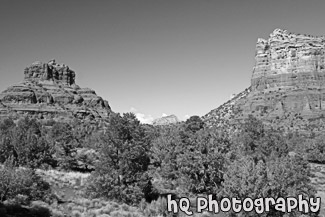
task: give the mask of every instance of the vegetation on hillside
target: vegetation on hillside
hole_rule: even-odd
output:
[[[77,121],[70,123],[52,122],[41,122],[34,119],[24,118],[17,121],[6,119],[0,122],[0,161],[3,165],[0,171],[0,212],[13,216],[9,206],[25,206],[31,216],[34,201],[44,201],[41,207],[48,210],[48,216],[121,216],[130,216],[131,209],[135,216],[166,216],[171,214],[166,212],[166,194],[171,193],[175,198],[184,197],[193,198],[212,193],[217,200],[226,197],[249,198],[297,196],[302,193],[306,198],[315,196],[316,191],[312,186],[310,180],[311,175],[308,161],[324,163],[325,148],[322,136],[303,137],[293,133],[285,134],[281,131],[266,127],[257,119],[250,117],[234,131],[220,127],[206,127],[198,116],[191,117],[186,122],[165,126],[142,125],[132,113],[121,114],[112,114],[107,122],[91,126]],[[72,175],[66,180],[62,174],[50,171],[74,172],[87,175]],[[277,212],[273,206],[271,211],[263,216],[284,216],[285,213]],[[241,216],[261,216],[255,213],[241,213]],[[291,216],[300,216],[300,213],[291,213]],[[224,215],[232,216],[234,214],[230,212]],[[80,200],[88,202],[78,204]],[[64,190],[67,195],[61,195]],[[79,211],[73,207],[80,207]]]

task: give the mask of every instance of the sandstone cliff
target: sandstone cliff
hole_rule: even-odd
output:
[[[111,109],[107,101],[96,95],[95,91],[88,88],[82,88],[75,84],[76,73],[67,66],[56,63],[54,59],[47,63],[36,62],[24,69],[24,80],[20,83],[11,86],[5,90],[0,95],[0,117],[30,115],[46,119],[60,119],[65,120],[73,118],[78,118],[84,120],[94,120],[100,118],[106,118],[111,113]]]
[[[322,119],[325,113],[325,37],[317,37],[308,35],[289,33],[287,30],[275,29],[270,35],[268,39],[258,39],[256,44],[255,63],[253,70],[251,81],[251,86],[245,91],[227,103],[212,111],[203,117],[209,125],[221,122],[217,117],[221,117],[222,122],[228,120],[230,116],[234,119],[239,120],[244,118],[251,114],[263,120],[271,122],[278,120],[288,119],[307,120],[312,121],[318,119]],[[231,104],[230,113],[224,110]],[[229,113],[228,117],[219,112]]]

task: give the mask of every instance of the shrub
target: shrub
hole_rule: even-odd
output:
[[[27,118],[19,120],[16,126],[12,120],[8,119],[4,120],[0,125],[0,162],[3,163],[9,156],[13,156],[18,165],[31,167],[33,168],[55,164],[52,155],[54,151],[49,143],[45,140],[45,133],[39,122],[34,119]]]
[[[50,196],[50,187],[48,183],[44,181],[36,174],[34,170],[29,169],[18,168],[14,166],[13,158],[9,158],[5,163],[4,167],[0,171],[0,201],[3,201],[7,199],[14,199],[18,197],[27,197],[28,201],[35,200],[44,200]]]
[[[149,184],[147,191],[152,193],[147,194],[152,198],[156,195],[155,188],[160,192],[174,192],[178,194],[199,193],[214,193],[218,191],[223,180],[223,171],[226,160],[226,154],[230,146],[229,140],[226,134],[214,128],[208,129],[200,129],[196,131],[188,130],[184,130],[184,126],[173,126],[168,128],[162,129],[160,136],[154,140],[151,149],[151,160],[152,164],[151,171],[155,179],[154,187],[150,188]],[[146,197],[147,201],[150,202],[150,197]],[[156,181],[161,179],[162,182]]]
[[[167,216],[173,216],[173,213],[167,211],[167,201],[165,198],[161,197],[159,199],[148,204],[142,207],[142,211],[146,217]]]
[[[304,145],[303,147],[300,151],[305,153],[306,154],[309,161],[319,163],[324,163],[325,161],[325,137],[324,135],[320,135],[315,138],[311,139],[307,139],[303,144]]]
[[[281,197],[285,198],[290,196],[295,197],[299,194],[303,194],[306,198],[315,196],[315,189],[311,186],[309,178],[310,174],[310,170],[306,161],[298,156],[288,157],[290,156],[273,159],[265,163],[261,161],[256,162],[251,156],[245,156],[240,159],[236,160],[229,165],[225,173],[223,187],[224,185],[224,195],[228,197],[235,197],[239,199],[243,199],[249,197],[253,199],[264,197],[271,197],[276,198]],[[276,216],[281,216],[284,214],[272,208],[268,214],[276,213]],[[251,213],[243,213],[243,216],[259,216],[259,215]],[[296,217],[300,215],[292,215]]]

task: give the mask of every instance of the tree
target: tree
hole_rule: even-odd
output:
[[[191,138],[189,144],[184,144],[178,147],[182,149],[178,151],[177,162],[177,166],[180,173],[179,179],[182,181],[182,187],[186,189],[186,191],[196,194],[200,193],[213,194],[219,191],[221,187],[221,183],[223,182],[223,171],[227,161],[226,157],[230,144],[226,135],[214,128],[208,129],[197,131]]]
[[[254,159],[250,156],[244,156],[240,158],[229,164],[226,168],[224,177],[223,190],[226,196],[232,197],[236,197],[242,199],[248,197],[252,198],[256,198],[264,196],[263,188],[267,179],[266,168],[266,164],[262,161],[255,163]]]
[[[204,123],[200,117],[198,116],[191,116],[190,118],[186,120],[185,125],[185,130],[190,132],[194,133],[198,131],[204,127]]]
[[[239,131],[233,136],[232,141],[233,146],[232,151],[237,158],[239,158],[244,155],[245,156],[252,156],[256,163],[260,160],[265,162],[270,158],[277,158],[288,154],[289,150],[286,139],[282,132],[271,128],[266,128],[262,121],[258,120],[254,117],[250,116],[240,127]]]
[[[177,157],[180,151],[182,151],[181,147],[182,145],[182,139],[180,135],[182,128],[178,125],[171,125],[158,128],[159,130],[159,134],[152,142],[150,151],[151,165],[151,175],[157,180],[159,180],[157,184],[159,189],[167,191],[172,191],[176,190],[177,184],[177,180],[181,175],[178,166]]]
[[[297,198],[298,194],[302,194],[306,198],[313,197],[316,193],[315,189],[311,186],[310,178],[310,169],[307,162],[301,156],[289,156],[274,158],[266,162],[261,160],[256,163],[255,159],[251,156],[242,156],[242,158],[236,160],[230,164],[225,171],[223,187],[224,196],[235,197],[242,200],[248,197],[255,199],[262,197],[268,197],[277,198],[281,197],[285,198],[291,196]],[[271,207],[270,213],[259,214],[253,213],[243,213],[243,216],[284,216],[285,213],[280,212]],[[301,216],[297,213],[292,213],[293,216]]]
[[[160,135],[153,141],[151,151],[152,173],[156,180],[155,185],[160,191],[167,192],[173,192],[179,194],[215,193],[220,189],[223,178],[223,170],[226,163],[227,153],[229,152],[230,142],[227,135],[218,129],[214,128],[206,129],[202,129],[195,132],[189,132],[183,129],[187,126],[181,125],[175,125],[161,128]]]
[[[51,129],[49,135],[50,133],[50,140],[55,150],[55,157],[57,161],[59,166],[64,169],[72,169],[76,168],[76,160],[74,157],[75,153],[76,155],[76,150],[79,145],[73,134],[73,129],[70,124],[62,122],[56,122]]]
[[[241,124],[240,129],[234,137],[233,139],[233,143],[238,146],[232,147],[244,155],[250,155],[255,153],[255,151],[259,145],[259,141],[265,134],[265,127],[261,121],[250,115],[245,121]]]
[[[9,119],[4,119],[0,124],[0,163],[4,163],[9,156],[13,155],[14,149],[12,142],[12,134],[13,130],[16,126],[12,119],[8,118]]]
[[[105,133],[103,133],[101,137],[102,145],[100,161],[96,166],[95,171],[92,175],[91,181],[93,180],[88,187],[88,192],[90,192],[93,197],[98,197],[103,196],[107,198],[114,199],[130,204],[139,202],[143,196],[143,192],[142,189],[149,179],[146,174],[150,161],[148,154],[149,146],[149,142],[145,134],[144,129],[133,113],[125,113],[122,117],[118,114],[112,114],[110,117],[109,126]]]
[[[251,117],[243,123],[240,129],[232,140],[232,150],[230,162],[225,170],[223,186],[224,196],[235,197],[242,199],[249,197],[255,199],[262,197],[271,197],[276,198],[281,197],[285,198],[290,196],[297,197],[298,194],[303,194],[306,198],[315,196],[315,189],[311,186],[310,175],[310,169],[307,162],[299,153],[290,157],[289,152],[288,139],[280,132],[271,128],[267,128],[263,123],[255,118]],[[245,216],[282,216],[285,214],[275,210],[273,206],[269,213],[259,214],[253,213],[241,213]],[[300,213],[292,213],[292,216],[300,216]]]
[[[14,155],[16,158],[19,165],[23,165],[28,166],[33,168],[37,168],[46,165],[52,165],[53,161],[52,154],[55,152],[51,145],[47,141],[45,137],[46,132],[44,132],[40,123],[34,119],[27,118],[18,121],[17,126],[13,132],[12,140],[14,148]]]
[[[27,117],[18,121],[17,125],[10,119],[3,121],[0,127],[1,140],[0,141],[0,159],[3,163],[9,156],[13,156],[15,161],[18,165],[22,165],[34,168],[53,164],[53,160],[52,155],[54,151],[51,146],[47,141],[45,137],[46,132],[44,132],[40,123],[33,119]]]

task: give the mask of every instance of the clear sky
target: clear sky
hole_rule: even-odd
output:
[[[276,28],[286,29],[290,32],[318,35],[325,35],[325,0],[151,0],[27,0],[0,0],[0,87],[1,91],[10,85],[22,81],[24,68],[37,60],[44,62],[54,59],[59,63],[64,63],[77,72],[76,82],[79,86],[93,88],[96,93],[108,101],[113,110],[121,113],[131,111],[138,113],[138,117],[145,120],[160,117],[164,114],[174,114],[183,119],[188,115],[204,115],[229,99],[231,94],[238,93],[249,86],[252,71],[254,64],[255,44],[258,37],[266,38]]]

